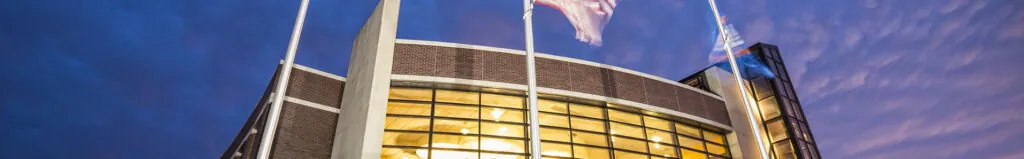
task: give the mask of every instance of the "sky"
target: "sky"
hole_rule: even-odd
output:
[[[0,158],[215,158],[222,154],[253,109],[286,49],[299,1],[261,0],[153,0],[145,1],[113,0],[101,1],[39,0],[0,2],[0,71]],[[778,0],[718,0],[720,6],[748,43],[763,42],[778,45],[789,70],[823,157],[840,159],[945,158],[1024,159],[1024,112],[1024,63],[1024,7],[1024,0],[931,0],[913,1],[879,0],[819,1]],[[604,33],[604,45],[598,48],[574,41],[572,27],[556,10],[539,6],[535,15],[537,51],[612,65],[677,80],[707,65],[708,45],[702,7],[707,3],[700,0],[621,1]],[[400,15],[399,37],[476,44],[521,49],[521,1],[405,0],[401,11],[418,13]],[[340,75],[345,75],[352,41],[377,1],[361,0],[312,0],[296,63]]]

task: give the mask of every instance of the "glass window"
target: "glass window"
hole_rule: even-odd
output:
[[[667,130],[672,130],[672,123],[665,120],[653,117],[648,116],[644,116],[644,126],[648,127],[649,128],[654,128],[669,131]]]
[[[525,142],[522,140],[517,140],[497,138],[488,138],[486,137],[482,139],[480,144],[483,145],[480,150],[499,151],[508,152],[521,153],[525,153]]]
[[[779,156],[779,159],[794,159],[796,158],[794,154],[792,153],[793,149],[788,140],[783,140],[783,141],[773,144],[774,149],[773,147],[775,153]]]
[[[391,88],[389,92],[389,99],[409,100],[422,101],[431,101],[432,95],[432,90],[430,89],[403,88]]]
[[[620,151],[616,150],[618,151],[614,151],[614,155],[616,159],[639,159],[646,158],[649,156],[642,154],[624,151]]]
[[[433,134],[433,139],[432,146],[436,148],[451,148],[474,149],[478,149],[479,141],[477,136],[473,135],[459,135],[437,134]]]
[[[752,81],[754,86],[755,86],[755,92],[757,99],[763,99],[767,97],[772,96],[774,95],[773,90],[769,82],[770,79],[762,78],[757,79]]]
[[[434,122],[433,132],[447,132],[452,133],[471,134],[475,134],[479,133],[479,121],[473,120],[457,120],[439,119],[435,119]]]
[[[799,103],[797,103],[791,100],[788,101],[791,109],[795,112],[794,117],[795,117],[802,120],[802,110],[801,112]]]
[[[707,131],[702,131],[704,136],[705,140],[716,143],[720,144],[724,144],[724,137],[721,135],[720,134]]]
[[[703,142],[696,139],[692,139],[688,137],[682,136],[678,136],[679,144],[681,146],[689,148],[698,150],[702,151],[706,150],[704,148]]]
[[[638,138],[644,138],[643,129],[643,128],[637,126],[633,126],[626,124],[614,123],[610,123],[611,129],[611,134],[618,135],[633,137]]]
[[[604,119],[604,111],[600,108],[592,106],[587,105],[583,105],[574,103],[570,103],[569,106],[570,114],[575,115],[589,117],[593,118]]]
[[[709,154],[713,154],[723,156],[729,156],[729,153],[724,146],[717,145],[715,144],[710,144],[710,143],[705,146],[707,146],[707,150]]]
[[[580,118],[570,118],[571,127],[574,129],[584,130],[598,132],[605,132],[605,128],[604,122],[597,120],[588,119]]]
[[[541,135],[540,136],[541,139],[544,140],[558,141],[565,142],[571,142],[570,139],[570,134],[568,130],[557,129],[549,128],[545,128],[541,127],[539,131]]]
[[[538,103],[538,111],[554,113],[561,114],[567,114],[568,111],[566,102],[555,101],[538,99],[537,101]]]
[[[502,154],[494,153],[481,153],[481,157],[484,159],[527,159],[527,156],[523,155]],[[475,156],[471,156],[467,158],[470,159],[475,159]],[[440,158],[434,158],[437,159],[442,159]]]
[[[660,143],[648,143],[651,152],[650,153],[655,156],[668,157],[672,157],[672,158],[676,157],[676,151],[675,153],[676,148],[673,146]]]
[[[523,137],[524,131],[524,126],[520,125],[504,124],[485,122],[482,122],[482,134],[487,135],[503,136],[512,137]]]
[[[775,97],[771,97],[760,101],[758,105],[765,120],[774,118],[780,115],[778,108],[777,102]]]
[[[522,110],[513,109],[493,108],[489,108],[486,107],[482,108],[482,119],[487,121],[504,122],[508,122],[523,123],[524,118],[524,114]]]
[[[412,149],[394,148],[390,148],[384,147],[386,148],[382,148],[382,150],[381,159],[425,159],[420,157],[420,156],[416,153],[421,151],[423,152],[423,156],[426,156],[426,149]]]
[[[428,142],[428,138],[429,134],[425,132],[421,133],[396,132],[395,132],[384,132],[383,136],[383,145],[398,146],[407,146],[422,147],[426,147]]]
[[[572,157],[572,149],[570,145],[566,144],[551,143],[547,142],[542,142],[541,145],[541,152],[542,156],[547,157]]]
[[[435,116],[442,117],[462,118],[467,119],[478,119],[480,116],[479,107],[475,106],[463,106],[457,105],[439,104],[435,104]]]
[[[387,114],[413,115],[422,116],[430,116],[431,110],[430,104],[422,103],[417,103],[395,102],[388,102],[387,110]]]
[[[679,124],[675,124],[677,133],[697,138],[701,138],[700,134],[700,130],[696,128],[686,125]]]
[[[768,132],[771,136],[772,142],[782,140],[788,138],[788,136],[782,120],[775,120],[773,121],[772,121],[767,124]]]
[[[806,141],[814,143],[812,142],[814,142],[812,136],[811,138],[809,127],[808,128],[807,124],[801,124],[803,132],[804,138]]]
[[[610,120],[615,121],[632,124],[637,125],[642,125],[641,122],[641,118],[639,115],[627,112],[609,109],[608,112]]]
[[[694,151],[686,149],[680,149],[681,151],[681,159],[706,159],[707,154],[706,156],[704,153],[696,151]]]
[[[648,129],[646,130],[648,139],[650,142],[662,143],[670,145],[675,145],[675,141],[671,138],[673,137],[672,133],[665,131],[656,130],[652,129]]]
[[[607,148],[599,148],[587,146],[575,145],[573,147],[574,153],[575,154],[573,154],[575,158],[586,159],[608,159],[610,158],[610,154]]]
[[[613,142],[614,149],[615,148],[629,150],[643,152],[647,152],[646,142],[640,140],[636,140],[627,138],[617,137]]]
[[[540,125],[551,126],[567,128],[569,127],[569,121],[567,116],[550,114],[546,113],[539,113],[538,116],[538,120],[540,121]]]
[[[495,94],[483,93],[481,97],[483,101],[481,101],[483,105],[503,107],[521,109],[523,109],[525,98],[521,96],[517,96],[501,95]]]
[[[472,104],[474,105],[479,104],[479,93],[473,92],[456,91],[448,90],[436,90],[437,95],[436,100],[438,102],[459,103],[464,104]]]
[[[791,127],[794,132],[793,134],[795,135],[794,137],[799,139],[803,139],[802,136],[803,132],[799,129],[801,129],[800,122],[795,120],[795,119],[790,118]]]
[[[590,133],[588,132],[573,131],[572,141],[573,143],[590,145],[606,147],[607,145],[607,136],[603,134]]]
[[[391,116],[387,117],[386,116],[385,127],[386,130],[408,130],[425,131],[429,131],[430,127],[429,128],[430,118],[421,118],[399,117],[389,117]]]

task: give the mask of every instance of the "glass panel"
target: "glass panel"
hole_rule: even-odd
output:
[[[792,118],[790,118],[790,127],[793,132],[794,130],[794,137],[798,139],[803,139],[802,136],[803,132],[800,129],[801,127],[799,123],[801,123],[800,122]]]
[[[700,130],[696,128],[686,125],[679,124],[675,124],[677,133],[693,137],[697,138],[701,138],[700,134]]]
[[[707,150],[709,154],[712,154],[724,156],[729,156],[729,153],[725,147],[709,143],[709,144],[705,145],[707,146]]]
[[[812,136],[811,138],[809,127],[808,128],[807,124],[801,124],[804,136],[804,139],[809,142],[814,142]]]
[[[460,103],[465,104],[470,104],[475,105],[479,104],[479,93],[473,92],[454,91],[448,90],[436,90],[437,98],[436,96],[436,101],[439,102]]]
[[[575,115],[589,117],[593,118],[604,119],[604,114],[602,108],[594,107],[595,106],[583,105],[574,103],[570,103],[569,106],[569,110],[571,110],[570,114]]]
[[[424,152],[423,153],[423,156],[426,156],[426,149],[413,149],[391,148],[382,148],[381,159],[425,159],[420,157],[421,156],[416,153],[420,151]]]
[[[794,110],[792,106],[793,103],[788,102],[788,100],[783,99],[780,104],[782,104],[781,108],[782,107],[783,107],[787,110],[785,110],[789,116],[795,116]]]
[[[790,144],[791,143],[787,140],[783,140],[783,141],[773,144],[774,150],[777,155],[778,153],[779,159],[792,159],[796,158],[794,154],[792,153],[793,149]]]
[[[629,124],[611,123],[610,122],[611,130],[611,134],[620,135],[638,138],[644,138],[643,130],[641,127],[628,125]]]
[[[799,145],[798,143],[799,150],[803,157],[803,158],[807,159],[811,158],[811,155],[809,149],[808,149],[806,144],[802,141],[798,141]]]
[[[545,142],[541,142],[541,152],[542,156],[549,157],[572,157],[571,155],[572,150],[571,146],[567,144],[561,144]]]
[[[776,121],[772,121],[767,124],[768,131],[771,136],[772,142],[782,140],[788,138],[787,133],[783,123],[782,120],[774,120]]]
[[[644,116],[644,126],[648,127],[649,128],[654,128],[668,131],[673,129],[672,128],[672,123],[665,120],[653,117],[648,116]]]
[[[475,106],[462,106],[442,104],[435,104],[435,116],[442,117],[462,118],[467,119],[478,119],[480,116],[479,107]]]
[[[483,93],[481,97],[482,99],[482,104],[485,105],[503,107],[521,109],[523,109],[525,98],[520,96],[515,96],[503,95]]]
[[[614,151],[614,155],[616,159],[643,159],[648,158],[648,156],[643,154],[635,153],[624,151]]]
[[[421,118],[399,117],[395,117],[387,116],[385,123],[385,130],[410,130],[425,131],[429,131],[430,119],[428,118]]]
[[[572,133],[572,141],[573,143],[582,144],[592,145],[606,147],[607,145],[607,136],[603,134],[590,133],[586,132],[574,131]]]
[[[724,144],[724,137],[721,135],[720,134],[707,131],[702,131],[704,136],[705,140],[716,143],[720,144]]]
[[[793,102],[795,101],[790,100],[789,102],[790,104],[790,108],[795,112],[794,117],[795,117],[802,120],[802,111],[801,111],[799,103]]]
[[[706,159],[706,155],[705,154],[701,152],[684,149],[680,149],[681,151],[681,159]]]
[[[482,118],[483,120],[499,122],[508,122],[523,123],[524,118],[524,114],[522,110],[511,109],[495,108],[489,108],[485,107],[481,108],[483,113]]]
[[[674,146],[662,144],[660,143],[647,143],[650,145],[648,145],[651,151],[650,153],[654,156],[669,157],[676,157],[676,151],[675,153],[676,148]]]
[[[568,116],[559,115],[556,115],[544,113],[539,113],[538,116],[538,120],[540,121],[540,125],[552,126],[559,127],[568,128],[569,126]]]
[[[678,136],[679,144],[681,146],[689,148],[698,150],[703,151],[705,150],[703,144],[703,142],[698,140],[689,138],[684,136]]]
[[[493,153],[481,153],[481,159],[527,159],[527,156],[523,155],[502,154]],[[443,158],[435,158],[438,159],[445,159]],[[471,159],[475,159],[475,157],[473,158],[469,158]]]
[[[391,88],[389,92],[389,99],[409,100],[424,101],[431,101],[432,95],[432,90],[430,89],[403,88]]]
[[[811,145],[809,144],[808,146],[810,150],[811,156],[812,154],[812,159],[817,159],[819,154],[818,155],[818,151],[815,145]]]
[[[394,102],[388,102],[387,110],[387,114],[415,115],[422,116],[430,116],[430,108],[431,110],[430,104],[422,103],[416,103]]]
[[[568,110],[567,109],[567,103],[565,102],[547,100],[543,100],[539,99],[538,102],[538,110],[543,112],[547,112],[561,114],[567,114]]]
[[[437,134],[433,134],[433,139],[432,146],[436,148],[453,148],[474,149],[478,149],[479,141],[477,136],[473,135],[457,135]]]
[[[772,96],[774,95],[773,90],[769,82],[770,79],[760,78],[759,79],[753,80],[753,84],[755,87],[755,92],[757,99],[763,99],[767,97]]]
[[[429,153],[432,159],[450,158],[467,159],[477,159],[478,157],[478,153],[476,152],[461,151],[453,150],[433,150],[433,151]],[[417,155],[421,156],[419,157],[424,157],[428,155],[428,152],[425,150],[417,150]]]
[[[566,142],[571,142],[570,139],[570,134],[568,130],[555,129],[551,128],[540,128],[539,133],[540,131],[540,138],[543,140],[548,140]]]
[[[604,122],[597,120],[588,119],[580,118],[570,118],[571,127],[574,129],[585,130],[599,132],[605,132],[605,127]]]
[[[767,121],[767,119],[771,119],[780,115],[781,115],[778,109],[778,107],[777,102],[775,97],[771,97],[760,101],[758,105],[760,108],[762,114],[765,118]]]
[[[709,158],[712,159],[727,159],[725,157],[721,157],[717,156],[709,155]]]
[[[647,152],[646,142],[639,140],[630,139],[621,137],[617,137],[613,142],[613,147],[615,148],[629,150],[643,152]]]
[[[573,148],[574,156],[575,158],[584,159],[609,159],[610,155],[608,149],[604,148],[598,148],[586,146],[574,145]]]
[[[421,133],[392,132],[384,132],[383,137],[384,135],[382,144],[384,145],[403,146],[407,146],[426,147],[428,142],[428,138],[429,134],[425,132]]]
[[[485,138],[481,142],[482,147],[480,148],[483,150],[497,151],[510,152],[521,153],[525,153],[524,146],[525,148],[525,142],[522,140],[505,139],[499,138]]]
[[[650,142],[664,143],[665,144],[671,145],[675,145],[675,141],[672,138],[672,133],[665,131],[656,130],[652,129],[647,129],[647,136]]]
[[[615,121],[632,124],[637,125],[642,125],[641,122],[641,118],[639,115],[627,112],[609,109],[608,113],[610,120]]]
[[[510,137],[523,137],[524,131],[524,126],[520,125],[502,124],[486,122],[482,122],[482,134],[487,135],[505,136]]]
[[[475,134],[479,133],[479,121],[473,120],[456,120],[438,119],[434,119],[434,132],[447,132],[452,133],[471,134]]]

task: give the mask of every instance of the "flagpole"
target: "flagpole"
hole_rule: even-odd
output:
[[[532,24],[532,18],[533,0],[524,0],[524,16],[525,32],[526,54],[526,61],[528,84],[528,95],[529,119],[530,153],[531,159],[541,159],[540,146],[541,142],[540,142],[537,98],[536,89],[537,91],[536,82],[533,41]]]
[[[309,0],[301,0],[300,7],[296,19],[286,55],[275,84],[275,92],[269,114],[266,121],[257,157],[259,159],[268,159],[272,147],[283,102],[293,64],[305,18],[308,6]]]
[[[730,43],[729,45],[730,40],[726,31],[716,4],[714,0],[708,0],[714,15],[715,21],[718,27],[718,29],[723,40],[724,49],[726,50],[727,55],[737,86],[740,91],[741,97],[744,103],[748,119],[751,124],[752,131],[754,134],[762,159],[769,159],[768,152],[764,145],[764,141],[762,141],[760,129],[758,128],[757,123],[753,110],[753,104],[747,96],[748,94],[743,83],[743,79],[738,67]]]

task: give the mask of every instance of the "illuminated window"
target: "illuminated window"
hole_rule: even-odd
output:
[[[701,138],[700,134],[700,130],[696,128],[690,126],[679,124],[675,124],[677,133],[692,137],[699,138]]]
[[[678,138],[680,146],[689,148],[701,151],[704,151],[704,145],[702,141],[682,136],[679,136]]]
[[[570,145],[566,144],[561,144],[546,142],[542,142],[541,145],[541,152],[542,156],[549,157],[572,157],[572,148]]]
[[[432,134],[432,143],[434,147],[452,148],[473,149],[479,149],[479,138],[475,135],[459,135],[437,134]]]
[[[672,130],[672,123],[669,122],[665,120],[652,117],[648,116],[644,116],[644,125],[649,128],[654,128],[664,130]]]
[[[587,146],[575,145],[573,147],[574,156],[577,158],[584,159],[608,159],[610,158],[610,154],[607,148],[600,148]]]
[[[545,113],[542,113],[538,114],[538,120],[540,121],[540,125],[551,126],[567,128],[569,127],[569,121],[567,116],[549,114]]]
[[[540,136],[542,140],[558,141],[563,142],[571,142],[570,139],[571,138],[570,134],[568,130],[559,129],[547,128],[540,128],[539,133],[540,131]]]
[[[523,123],[524,117],[524,111],[515,109],[491,108],[486,107],[482,109],[482,119],[486,121],[503,122],[508,122]]]
[[[426,147],[428,142],[428,138],[429,134],[424,132],[422,133],[398,132],[385,132],[383,135],[383,145],[403,146],[422,147]]]
[[[783,140],[783,141],[773,144],[774,150],[774,151],[779,157],[779,159],[794,159],[796,158],[794,153],[792,153],[793,149],[789,141],[787,140]]]
[[[425,158],[421,158],[420,156],[416,155],[417,149],[395,148],[388,148],[386,147],[382,149],[381,159],[427,159]]]
[[[620,151],[616,150],[618,151],[614,151],[614,155],[616,159],[636,159],[647,158],[647,155],[636,153],[624,151]]]
[[[762,114],[765,118],[766,119],[771,119],[776,117],[780,115],[778,108],[777,102],[775,97],[771,97],[760,101],[758,105],[760,108]]]
[[[788,138],[786,131],[786,130],[782,121],[783,120],[777,120],[770,122],[767,124],[768,132],[771,136],[772,141],[777,141],[782,140]]]
[[[615,135],[619,135],[632,137],[639,138],[644,138],[643,130],[641,127],[637,126],[633,126],[626,124],[615,123],[611,123],[611,133]]]
[[[590,145],[597,146],[607,147],[607,138],[609,137],[603,134],[590,133],[588,132],[575,131],[571,133],[573,134],[572,138],[573,143]]]
[[[524,133],[525,131],[524,126],[520,125],[504,124],[493,123],[487,122],[482,122],[482,126],[481,133],[485,135],[505,136],[508,137],[524,137]]]
[[[725,147],[720,145],[712,144],[710,144],[710,143],[706,145],[709,154],[713,154],[723,156],[729,156],[729,154]]]
[[[435,108],[435,116],[442,117],[460,118],[469,119],[478,119],[480,116],[479,107],[467,106],[448,105],[444,104],[436,104],[434,110]]]
[[[684,149],[680,149],[681,151],[681,159],[706,159],[707,154],[706,156],[705,154],[701,152]]]
[[[573,103],[569,105],[569,111],[570,109],[572,115],[575,115],[589,117],[593,118],[604,119],[604,111],[600,108],[592,106],[582,105]]]
[[[420,103],[416,103],[394,102],[388,102],[387,110],[387,114],[411,115],[424,116],[430,116],[431,110],[430,104]]]
[[[549,100],[537,99],[538,105],[538,110],[542,112],[556,113],[559,114],[567,114],[568,111],[566,102],[553,101]]]
[[[439,119],[435,119],[433,125],[433,131],[436,132],[460,133],[463,134],[475,134],[479,133],[479,121],[471,120],[459,120]]]
[[[716,143],[720,144],[724,144],[725,139],[724,138],[723,136],[719,134],[706,131],[702,131],[705,140]]]
[[[605,123],[599,120],[586,119],[582,118],[570,118],[571,127],[574,129],[584,130],[598,132],[605,132]]]
[[[432,90],[428,89],[405,88],[392,88],[389,92],[389,99],[407,100],[424,101],[431,101],[432,95]]]
[[[479,104],[479,93],[473,92],[454,91],[448,90],[436,90],[436,101],[439,102],[457,103],[464,104]]]
[[[503,107],[520,109],[524,109],[525,98],[520,96],[515,96],[503,95],[483,93],[481,97],[482,99],[481,101],[483,105]]]
[[[665,144],[670,145],[675,145],[675,141],[671,138],[673,137],[672,133],[664,131],[652,129],[647,129],[647,135],[648,141],[652,142]]]
[[[638,140],[626,138],[620,138],[622,137],[618,138],[614,138],[616,139],[612,142],[614,148],[621,149],[636,151],[641,152],[647,152],[646,142],[642,141],[643,140]]]
[[[406,130],[425,131],[429,131],[430,127],[429,128],[430,118],[422,118],[400,117],[386,117],[385,126],[385,130]]]
[[[521,153],[525,153],[525,142],[522,140],[516,140],[500,138],[486,138],[486,137],[481,140],[481,150],[498,151],[508,152]]]
[[[642,125],[641,123],[641,119],[639,115],[627,112],[620,111],[616,110],[608,110],[609,118],[610,120],[615,121],[632,124],[637,125]]]
[[[666,157],[670,157],[674,158],[676,157],[675,146],[663,144],[664,143],[648,143],[648,146],[650,150],[650,153],[654,156]]]

